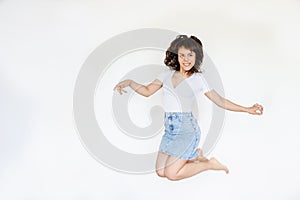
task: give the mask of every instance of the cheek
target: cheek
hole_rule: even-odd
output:
[[[191,60],[192,63],[195,63],[196,59],[194,56]]]

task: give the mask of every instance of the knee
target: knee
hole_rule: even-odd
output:
[[[164,171],[165,170],[156,170],[156,174],[160,177],[166,177]]]
[[[177,172],[170,170],[166,170],[165,173],[165,178],[166,176],[169,180],[174,181],[180,180],[180,178],[177,173]]]

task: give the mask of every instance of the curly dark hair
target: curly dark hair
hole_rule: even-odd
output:
[[[178,35],[175,40],[172,41],[170,47],[167,49],[165,58],[164,63],[171,69],[178,71],[180,70],[180,65],[178,61],[178,50],[180,47],[184,47],[194,52],[195,52],[196,56],[195,65],[188,71],[191,73],[198,72],[196,73],[201,73],[200,66],[202,64],[203,58],[203,52],[202,43],[197,37],[193,36],[188,37],[187,35]]]

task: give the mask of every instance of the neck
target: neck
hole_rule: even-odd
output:
[[[185,70],[181,68],[180,71],[179,69],[180,74],[185,75],[190,75],[190,72]]]

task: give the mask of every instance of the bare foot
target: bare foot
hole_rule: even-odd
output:
[[[202,151],[200,148],[197,148],[198,153],[198,157],[194,158],[196,159],[190,160],[187,162],[192,162],[197,163],[201,162],[210,161],[205,157],[203,156]]]
[[[229,171],[227,167],[219,162],[216,158],[212,157],[214,158],[212,158],[208,161],[211,163],[213,171],[214,170],[224,170],[226,173],[227,175],[229,172]]]

